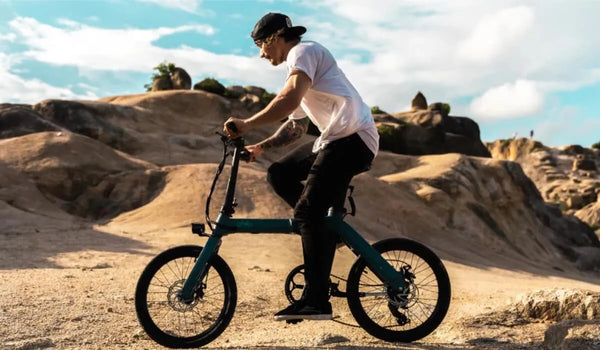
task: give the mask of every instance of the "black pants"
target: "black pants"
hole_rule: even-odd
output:
[[[368,169],[375,156],[356,133],[349,136],[332,142],[316,154],[312,152],[312,141],[301,146],[270,166],[267,179],[276,192],[293,208],[296,227],[302,238],[306,284],[302,298],[303,302],[318,307],[328,302],[329,275],[331,271],[335,251],[336,235],[323,229],[323,219],[330,207],[343,208],[346,193],[352,177]],[[301,183],[306,179],[306,185]]]

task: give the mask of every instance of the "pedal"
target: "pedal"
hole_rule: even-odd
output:
[[[289,324],[295,324],[299,323],[303,321],[303,319],[297,319],[293,320],[286,320],[286,323]]]

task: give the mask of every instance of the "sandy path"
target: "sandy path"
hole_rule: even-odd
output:
[[[166,248],[182,244],[202,244],[202,240],[191,234],[187,227],[170,231],[157,231],[141,234],[124,232],[113,226],[108,233],[105,227],[70,230],[1,234],[2,255],[0,262],[0,308],[0,347],[8,349],[29,349],[52,347],[70,349],[151,349],[160,347],[149,339],[138,325],[134,310],[133,295],[138,276],[151,258]],[[584,275],[578,280],[498,269],[481,269],[445,261],[451,277],[453,296],[449,314],[438,330],[418,343],[399,346],[377,340],[358,328],[349,327],[333,322],[303,322],[297,325],[286,325],[272,320],[272,314],[287,305],[283,290],[284,279],[290,270],[301,262],[299,237],[287,235],[240,235],[225,238],[220,254],[232,268],[238,287],[238,304],[234,318],[228,329],[207,348],[225,348],[294,349],[334,347],[340,349],[434,349],[495,348],[536,348],[543,339],[543,332],[548,325],[536,324],[521,328],[501,327],[470,327],[464,322],[477,315],[492,311],[508,303],[518,294],[542,288],[579,288],[600,291],[600,282]],[[353,260],[351,253],[345,248],[337,253],[333,272],[345,276]],[[342,321],[354,323],[344,300],[337,298],[333,302],[334,311]],[[346,341],[330,344],[326,342],[337,340],[336,336],[344,337]]]

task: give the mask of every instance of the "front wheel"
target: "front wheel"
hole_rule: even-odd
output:
[[[381,281],[366,264],[366,260],[359,258],[353,265],[349,274],[347,288],[347,298],[350,310],[359,325],[366,331],[373,336],[386,341],[395,342],[411,342],[422,338],[433,332],[442,321],[446,314],[449,307],[451,292],[448,274],[440,259],[429,249],[420,243],[408,239],[394,238],[377,242],[373,246],[392,267],[403,272],[407,288],[400,290],[394,290]]]
[[[135,299],[136,310],[139,322],[148,335],[155,341],[164,346],[172,348],[183,348],[200,347],[212,341],[224,331],[234,314],[237,298],[237,290],[235,281],[232,273],[226,262],[216,255],[209,261],[209,265],[204,276],[198,283],[194,292],[194,299],[190,302],[184,302],[178,298],[178,293],[181,289],[202,249],[198,246],[180,246],[165,251],[157,256],[150,262],[141,275],[136,288]]]

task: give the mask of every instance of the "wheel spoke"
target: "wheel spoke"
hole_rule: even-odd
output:
[[[198,285],[194,287],[193,294],[194,299],[190,302],[185,303],[180,300],[178,295],[195,263],[199,251],[195,247],[183,246],[161,253],[155,260],[164,255],[163,261],[155,263],[154,269],[143,273],[137,288],[145,277],[145,305],[141,306],[147,311],[140,315],[140,306],[137,301],[139,296],[136,290],[136,310],[142,324],[150,337],[165,346],[170,346],[175,339],[195,339],[188,345],[201,346],[224,330],[231,319],[235,306],[235,282],[227,265],[218,257],[207,266],[206,274]],[[223,271],[227,272],[229,277],[223,276]]]
[[[394,290],[376,276],[362,259],[357,262],[358,266],[353,267],[352,271],[357,271],[348,277],[348,299],[351,311],[358,323],[368,332],[375,336],[388,341],[411,341],[419,339],[433,331],[444,317],[448,307],[450,290],[445,270],[436,257],[423,246],[405,239],[392,239],[384,243],[380,242],[378,248],[382,257],[397,271],[402,272],[406,271],[413,275],[405,276],[406,289]],[[427,331],[408,332],[426,324]],[[446,280],[438,281],[439,275],[445,275]],[[370,293],[382,293],[374,296]],[[434,318],[434,322],[427,322]]]

